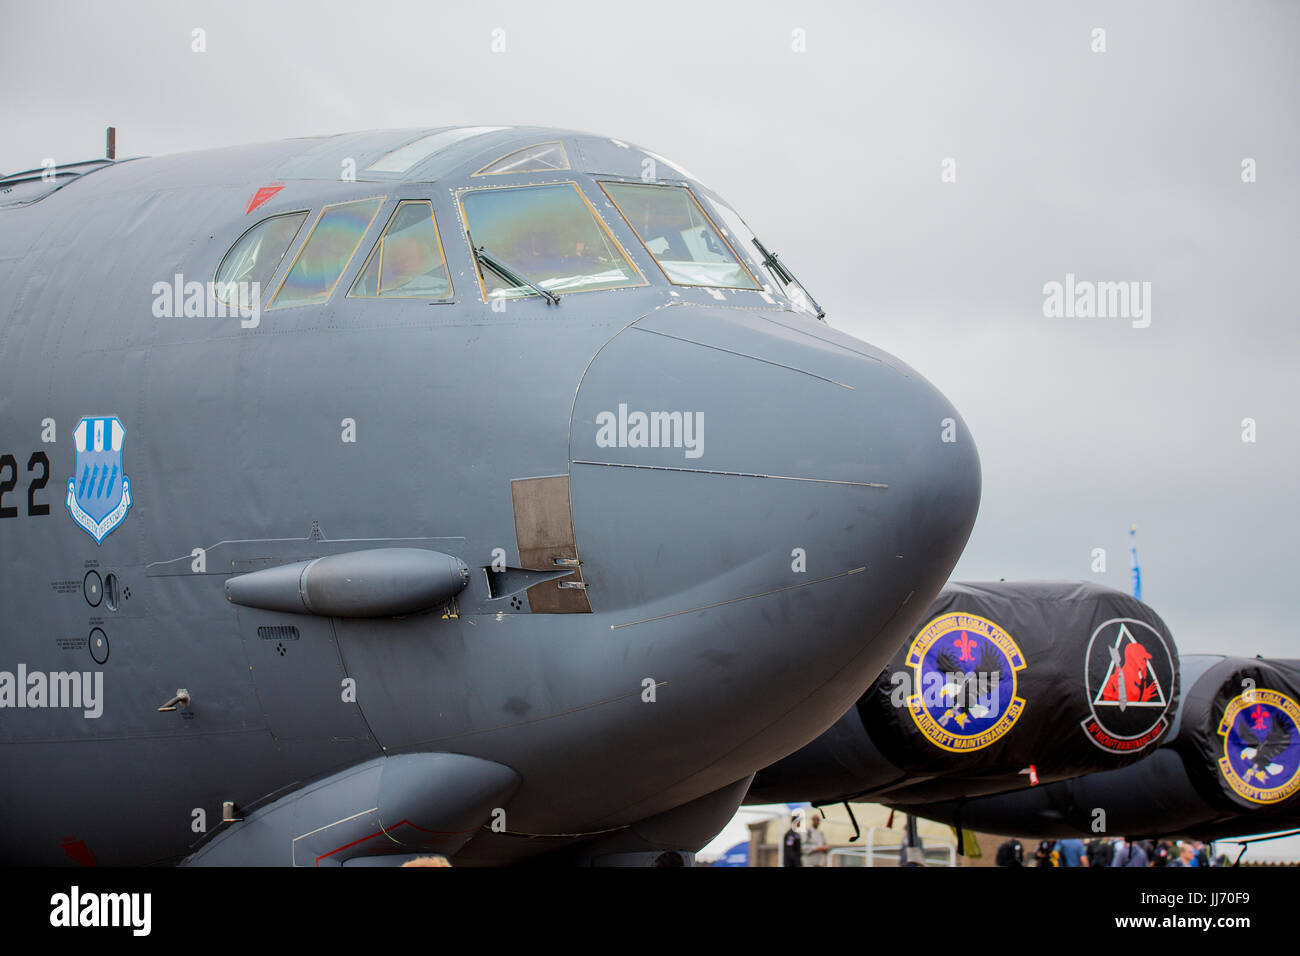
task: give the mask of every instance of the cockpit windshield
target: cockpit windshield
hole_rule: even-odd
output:
[[[467,190],[459,195],[473,246],[547,292],[558,294],[647,284],[573,182],[521,187]],[[486,298],[493,299],[537,294],[528,284],[514,284],[493,268],[483,268],[480,260],[480,273]]]
[[[724,203],[714,199],[712,204],[721,228],[736,249],[743,252],[748,259],[755,274],[769,276],[773,281],[773,290],[788,299],[797,310],[821,319],[825,314],[790,271],[772,254],[768,254],[739,214]]]
[[[689,189],[679,186],[618,182],[601,182],[601,186],[631,226],[670,281],[674,284],[739,289],[760,290],[761,286],[713,224]]]

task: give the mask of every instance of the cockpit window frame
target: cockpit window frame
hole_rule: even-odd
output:
[[[510,150],[502,154],[480,167],[476,172],[472,173],[470,178],[494,176],[519,175],[545,175],[553,173],[572,172],[573,168],[566,148],[562,140],[554,139],[534,143],[527,146]],[[515,155],[542,147],[552,145],[557,146],[564,157],[565,166],[548,169],[506,170],[495,172],[487,172],[492,166]]]
[[[432,200],[427,198],[412,197],[397,199],[392,211],[349,287],[345,298],[370,300],[375,299],[391,299],[409,301],[413,300],[443,303],[455,301],[455,286],[450,267],[447,261],[445,248],[441,238],[441,230],[438,225],[436,211]],[[416,296],[380,295],[377,290],[375,295],[365,295],[356,293],[356,287],[369,267],[372,259],[379,253],[385,236],[404,206],[422,204],[427,206],[437,241],[438,253],[447,276],[448,295],[436,297],[420,295]],[[343,274],[347,274],[347,265]]]
[[[502,131],[508,127],[446,127],[433,130],[390,150],[367,166],[362,172],[369,174],[394,175],[405,177],[422,164],[438,153],[479,136]]]
[[[614,207],[642,246],[646,253],[660,270],[670,284],[685,288],[699,288],[761,293],[765,291],[765,285],[751,270],[744,256],[738,253],[727,236],[712,217],[689,184],[685,182],[650,182],[624,177],[607,177],[595,179],[607,199]],[[696,207],[703,219],[726,246],[737,263],[754,284],[753,288],[680,282],[673,279],[647,244],[645,239],[608,189],[605,184],[634,186],[639,187],[684,190]]]
[[[304,208],[288,210],[266,216],[244,230],[227,249],[218,263],[213,275],[213,284],[214,296],[225,305],[233,305],[230,301],[221,295],[222,285],[218,280],[222,269],[233,251],[243,242],[246,237],[272,220],[294,216],[302,217],[295,232],[286,245],[269,277],[272,282],[283,266],[289,251],[293,250],[302,232],[302,227],[310,217],[313,208],[309,206]]]
[[[471,185],[451,190],[465,235],[465,245],[469,246],[470,222],[464,203],[465,194],[474,192],[517,190],[565,185],[571,186],[586,205],[594,220],[640,281],[606,288],[560,290],[554,293],[562,298],[576,294],[603,292],[617,292],[629,289],[642,288],[652,285],[644,271],[631,255],[582,188],[581,184],[573,179],[547,179],[542,181],[496,185]],[[497,300],[488,297],[483,279],[483,266],[472,248],[468,248],[470,261],[474,268],[482,302],[489,304]],[[534,293],[508,297],[514,299],[545,298]]]
[[[306,236],[297,248],[293,260],[285,272],[263,311],[269,312],[314,306],[328,305],[343,278],[347,275],[356,255],[357,250],[361,248],[367,236],[373,227],[376,219],[385,206],[387,194],[355,197],[323,205]],[[312,302],[300,302],[288,305],[277,306],[277,301],[284,286],[304,251],[309,245],[316,230],[326,213],[332,208],[377,200],[377,204],[374,212],[359,237],[351,253],[339,272],[329,290],[321,300]]]

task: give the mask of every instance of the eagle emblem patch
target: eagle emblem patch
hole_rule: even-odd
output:
[[[907,708],[918,729],[933,745],[952,752],[964,753],[980,750],[1000,740],[1013,727],[1022,714],[1026,703],[1018,694],[1018,672],[1027,666],[1022,653],[1010,635],[1000,625],[977,615],[955,612],[936,617],[916,635],[905,660],[912,671],[914,692],[907,698]]]
[[[1255,688],[1238,695],[1228,703],[1217,729],[1223,748],[1218,769],[1229,787],[1245,800],[1261,804],[1276,804],[1293,796],[1300,788],[1300,734],[1296,731],[1300,720],[1300,706],[1288,696],[1274,690]]]

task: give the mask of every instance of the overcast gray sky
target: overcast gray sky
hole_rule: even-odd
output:
[[[104,126],[117,125],[120,155],[161,154],[243,142],[383,127],[495,124],[557,125],[608,134],[665,154],[720,192],[797,271],[840,328],[896,354],[932,380],[960,408],[980,449],[985,481],[980,516],[957,579],[1093,578],[1128,589],[1127,528],[1138,523],[1145,597],[1168,622],[1184,651],[1300,656],[1293,628],[1299,446],[1296,263],[1300,245],[1300,3],[945,3],[562,3],[538,3],[101,3],[23,4],[7,11],[0,46],[1,171],[102,156]],[[1151,282],[1151,326],[1138,330],[1126,319],[1045,318],[1043,286],[1070,273],[1080,280]],[[1108,572],[1091,574],[1091,551],[1107,548]],[[1243,443],[1241,421],[1256,419],[1257,442]],[[1257,182],[1242,182],[1243,159],[1255,160]],[[192,52],[194,28],[205,30],[206,53]],[[956,182],[940,181],[946,158],[955,160]],[[1095,28],[1105,30],[1105,52],[1093,52]]]

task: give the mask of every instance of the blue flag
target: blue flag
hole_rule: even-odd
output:
[[[1135,524],[1131,526],[1130,535],[1132,576],[1133,584],[1133,595],[1137,600],[1142,600],[1140,567],[1138,561],[1136,545],[1136,532],[1137,528]]]

